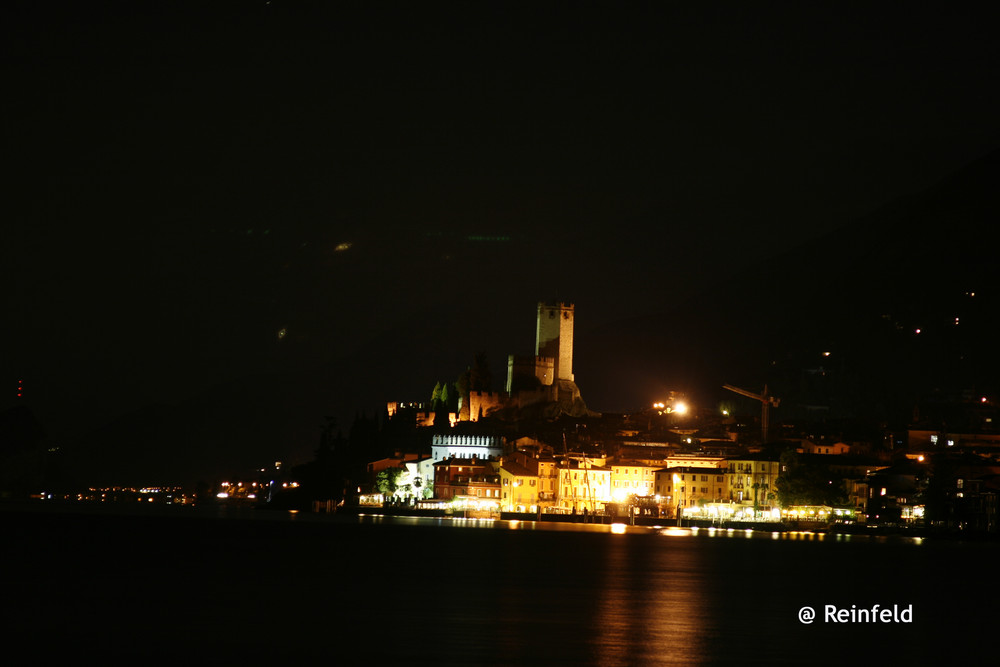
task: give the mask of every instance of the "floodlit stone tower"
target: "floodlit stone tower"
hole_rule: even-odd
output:
[[[516,410],[531,409],[550,418],[563,414],[577,416],[593,416],[599,414],[588,409],[575,382],[573,366],[574,304],[560,303],[553,304],[539,303],[537,312],[535,356],[510,355],[508,359],[507,396],[504,409]]]
[[[573,339],[574,305],[561,303],[551,305],[539,302],[538,306],[535,356],[541,358],[553,358],[555,380],[573,381]]]

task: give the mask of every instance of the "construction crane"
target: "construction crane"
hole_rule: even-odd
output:
[[[769,417],[769,411],[770,407],[778,407],[780,404],[780,399],[770,395],[766,384],[762,393],[758,394],[730,385],[723,385],[723,388],[741,395],[760,401],[762,405],[762,444],[766,443],[768,439]]]

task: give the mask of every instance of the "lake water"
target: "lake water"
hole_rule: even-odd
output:
[[[267,662],[317,658],[329,664],[541,665],[884,664],[951,664],[995,649],[1000,593],[994,570],[1000,551],[997,543],[828,536],[800,533],[691,530],[380,517],[338,517],[170,508],[176,511],[0,511],[3,540],[4,629],[9,647],[25,646],[32,658],[97,658],[190,662],[246,657]],[[874,606],[912,610],[912,623],[834,623],[824,619],[824,607],[868,609]],[[803,606],[816,608],[819,617],[808,625],[798,619]]]

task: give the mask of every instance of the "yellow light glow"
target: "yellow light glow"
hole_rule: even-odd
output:
[[[625,534],[626,530],[626,524],[622,523],[614,523],[610,526],[612,534]]]
[[[688,411],[688,406],[684,402],[680,401],[674,404],[673,409],[674,412],[680,414],[686,414]]]

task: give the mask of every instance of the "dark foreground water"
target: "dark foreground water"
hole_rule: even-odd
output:
[[[262,665],[308,658],[340,665],[418,664],[483,665],[952,664],[1000,652],[1000,587],[995,576],[1000,544],[811,535],[623,528],[619,534],[607,526],[540,526],[530,523],[378,518],[320,519],[306,515],[177,511],[135,514],[1,509],[3,634],[8,657],[24,653],[29,660],[89,658],[187,664],[248,659]],[[874,605],[912,609],[912,623],[832,623],[824,620],[824,605],[870,609]],[[819,617],[809,625],[799,621],[799,609],[815,607]]]

